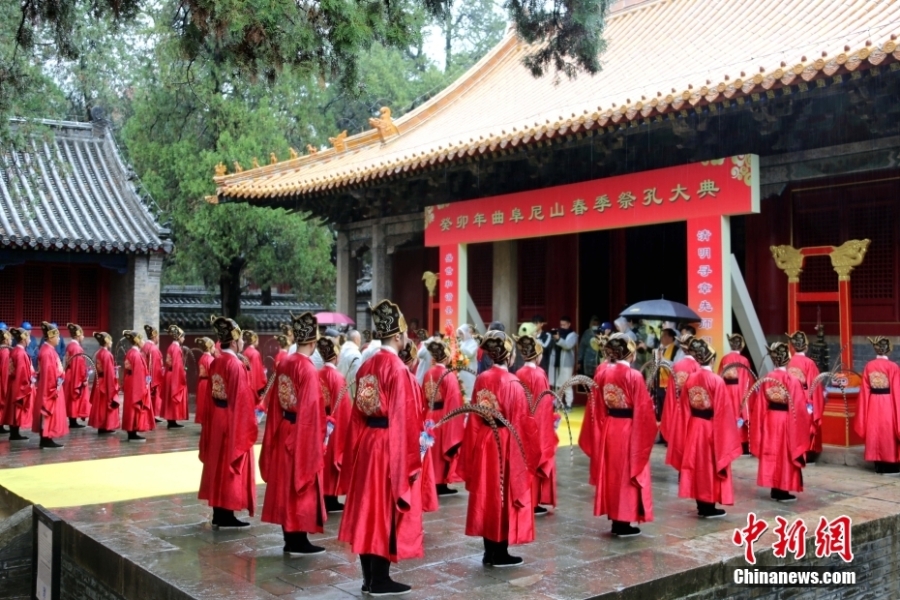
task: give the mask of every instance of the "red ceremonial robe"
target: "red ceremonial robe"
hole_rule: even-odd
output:
[[[460,448],[464,438],[465,422],[463,418],[455,418],[434,430],[434,444],[430,450],[433,469],[436,484],[448,484],[463,481],[457,472]],[[444,364],[436,363],[426,373],[423,382],[423,393],[426,410],[433,397],[433,409],[429,417],[435,424],[449,412],[463,406],[459,382],[455,374],[443,375],[449,371]]]
[[[88,363],[85,358],[83,349],[77,340],[72,339],[66,347],[65,352],[66,356],[65,379],[63,388],[66,406],[67,417],[87,419],[91,413],[90,392],[88,388]]]
[[[250,516],[254,516],[256,503],[255,460],[253,448],[258,436],[258,426],[255,414],[257,395],[251,388],[248,379],[248,372],[239,357],[231,350],[223,350],[220,356],[211,363],[209,394],[207,401],[209,406],[208,425],[201,430],[200,454],[203,465],[198,499],[207,500],[210,506],[235,511],[248,509]]]
[[[184,358],[181,344],[174,340],[167,348],[165,363],[166,368],[165,374],[164,396],[161,417],[167,420],[175,421],[188,419],[189,415],[186,372],[184,365]]]
[[[611,520],[629,522],[648,522],[653,520],[653,509],[649,459],[657,433],[654,405],[640,373],[624,361],[606,366],[594,376],[598,387],[593,390],[585,415],[578,444],[590,459],[589,484],[596,486],[594,516],[608,515]],[[668,409],[675,404],[670,404],[664,412],[675,412]]]
[[[326,427],[324,404],[317,372],[310,358],[300,353],[295,353],[281,363],[276,373],[276,381],[267,396],[267,419],[259,464],[262,477],[267,483],[261,521],[280,525],[288,532],[322,533],[326,517],[323,492],[324,442]]]
[[[91,393],[91,412],[89,416],[88,425],[97,429],[112,430],[118,429],[120,425],[119,406],[120,402],[118,397],[119,389],[116,367],[113,355],[107,348],[101,347],[95,356],[96,371]]]
[[[822,445],[820,433],[822,419],[824,412],[824,393],[822,385],[817,385],[810,396],[809,388],[820,373],[816,363],[802,353],[795,353],[788,364],[787,371],[799,380],[804,391],[804,398],[803,403],[811,402],[813,407],[812,421],[811,425],[813,428],[812,433],[814,437],[809,449],[813,452],[822,452]],[[802,404],[798,401],[798,407]]]
[[[11,387],[11,380],[13,376],[13,370],[10,366],[10,355],[11,347],[4,346],[0,348],[0,422],[6,419],[6,410],[8,403],[8,391]]]
[[[531,415],[526,395],[517,378],[504,367],[495,364],[490,368],[477,376],[473,390],[473,403],[494,408],[501,412],[517,432],[526,454],[522,454],[517,441],[506,427],[500,427],[498,431],[501,440],[499,451],[490,425],[476,415],[470,415],[466,427],[458,470],[465,481],[469,496],[465,535],[482,537],[495,542],[507,541],[510,545],[529,543],[535,539],[534,509],[532,502],[532,486],[536,468],[541,458],[541,447],[537,424]]]
[[[328,439],[328,444],[325,450],[323,479],[324,495],[335,496],[343,495],[345,491],[340,488],[340,475],[342,467],[346,436],[348,432],[352,409],[352,401],[343,376],[332,363],[326,363],[318,373],[324,405],[325,415],[331,419],[334,427]]]
[[[867,364],[863,372],[857,411],[854,423],[854,431],[865,440],[865,460],[895,463],[900,462],[900,399],[900,366],[886,357],[880,356]]]
[[[280,349],[277,353],[274,358],[274,366],[276,370],[281,361],[289,356],[288,352],[284,349]]]
[[[345,444],[343,467],[341,473],[341,488],[348,493],[337,539],[351,544],[352,552],[358,554],[373,554],[395,561],[423,556],[423,473],[419,439],[422,428],[424,413],[417,382],[392,347],[383,346],[360,367],[357,376],[357,391]]]
[[[752,399],[750,428],[751,448],[755,448],[759,459],[757,485],[787,491],[803,491],[801,467],[805,466],[805,455],[810,446],[810,416],[806,409],[806,395],[799,381],[782,367],[770,372],[766,377],[778,380],[788,391],[793,402],[792,407],[780,386],[764,382]]]
[[[43,343],[40,347],[38,357],[38,379],[35,391],[34,417],[32,421],[32,431],[48,438],[66,436],[69,432],[65,401],[62,392],[62,386],[64,371],[56,348],[48,343]]]
[[[163,407],[163,388],[165,380],[165,366],[161,351],[153,341],[146,340],[139,351],[144,356],[145,364],[145,369],[151,378],[150,387],[151,408],[153,416],[161,416]]]
[[[198,360],[198,377],[197,388],[195,396],[196,409],[194,422],[204,426],[208,423],[206,420],[211,409],[209,403],[210,398],[209,385],[209,369],[214,358],[212,354],[204,352]]]
[[[741,364],[748,368],[751,366],[749,360],[739,352],[733,351],[722,357],[717,374],[723,377],[726,386],[726,390],[732,400],[734,414],[745,421],[740,430],[740,442],[745,443],[749,442],[749,411],[746,405],[742,406],[744,396],[752,384],[750,372],[740,367],[728,369],[728,365]]]
[[[252,389],[257,396],[259,405],[265,405],[265,401],[260,395],[264,390],[267,383],[266,374],[262,359],[258,349],[251,345],[247,345],[242,352],[249,364],[250,373],[249,374],[249,383]]]
[[[536,471],[537,476],[533,488],[532,500],[534,505],[542,504],[556,506],[556,453],[559,443],[557,434],[553,398],[547,394],[539,403],[534,413],[538,434],[540,440],[541,456]],[[550,388],[546,373],[532,362],[527,362],[516,372],[516,376],[526,387],[536,403],[539,396]]]
[[[690,498],[703,502],[730,505],[734,503],[731,463],[741,455],[742,450],[733,399],[723,379],[706,368],[702,368],[690,376],[682,387],[680,404],[684,412],[683,419],[687,423],[679,482],[679,497]]]
[[[9,375],[8,380],[7,394],[8,398],[3,423],[5,425],[24,427],[31,427],[32,419],[34,388],[33,378],[34,374],[32,362],[24,347],[16,344],[10,351],[8,370]]]
[[[123,406],[122,429],[128,432],[141,432],[155,429],[154,411],[151,402],[150,386],[152,385],[152,378],[148,373],[144,355],[141,350],[134,346],[126,353],[124,367],[124,380],[123,387],[124,397]],[[150,376],[151,381],[147,383]]]
[[[669,381],[664,408],[659,429],[667,443],[665,463],[680,471],[683,452],[684,438],[686,426],[683,409],[680,405],[681,389],[689,376],[700,369],[699,363],[692,356],[686,356],[673,366],[673,375]]]

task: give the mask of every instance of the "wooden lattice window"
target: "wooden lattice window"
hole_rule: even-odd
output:
[[[849,239],[869,238],[871,242],[862,265],[853,272],[852,277],[851,295],[854,300],[891,300],[894,295],[894,281],[896,273],[895,248],[897,241],[895,233],[897,224],[897,205],[885,203],[868,207],[864,210],[851,211],[848,217]]]
[[[78,293],[77,298],[78,302],[77,309],[77,322],[85,329],[100,329],[100,287],[93,276],[95,270],[87,268],[79,269],[79,275],[77,283],[77,289]]]
[[[45,282],[45,274],[43,268],[25,268],[22,280],[22,295],[23,321],[29,321],[33,327],[39,327],[42,320],[46,318],[44,307],[44,301],[46,292],[44,284]]]
[[[66,323],[77,317],[74,313],[72,300],[74,295],[70,279],[71,270],[64,267],[51,268],[51,278],[50,282],[51,296],[50,321],[57,323],[60,328],[64,328]]]

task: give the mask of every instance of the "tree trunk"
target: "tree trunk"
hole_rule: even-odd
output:
[[[241,296],[241,274],[246,262],[240,258],[234,258],[230,263],[227,268],[222,270],[220,274],[220,284],[221,305],[224,316],[234,319],[240,314]]]
[[[452,60],[452,48],[453,22],[452,13],[449,8],[446,11],[444,27],[445,45],[445,74],[450,72]]]

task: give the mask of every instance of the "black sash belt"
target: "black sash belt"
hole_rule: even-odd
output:
[[[713,416],[713,409],[698,409],[691,407],[691,416],[706,420],[711,420]]]
[[[736,385],[740,383],[740,379],[735,379],[725,378],[724,380],[727,386],[728,385]]]
[[[433,410],[440,410],[444,408],[444,401],[437,401],[433,403]]]
[[[282,415],[284,419],[292,424],[296,424],[296,416],[297,418],[296,412],[292,412],[283,410]]]
[[[871,388],[870,393],[873,395],[889,395],[892,393],[891,392],[890,388]]]
[[[371,416],[367,418],[366,423],[367,427],[371,428],[386,429],[388,428],[388,417],[371,417]]]
[[[213,404],[218,408],[227,408],[228,406],[227,399],[221,399],[223,400],[213,398]]]
[[[104,377],[104,373],[102,372],[97,372],[97,378],[102,378]]]
[[[607,408],[609,416],[616,418],[633,418],[633,408]]]
[[[125,370],[125,374],[128,375],[132,375],[132,370]]]
[[[209,376],[199,376],[198,379],[201,380],[208,380],[209,378]]]
[[[788,404],[782,403],[768,402],[768,406],[769,410],[780,411],[788,411]]]

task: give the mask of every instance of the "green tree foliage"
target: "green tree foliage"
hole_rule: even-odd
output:
[[[502,38],[507,23],[494,0],[470,0],[463,2],[458,1],[447,6],[441,15],[434,20],[442,35],[444,46],[444,72],[448,75],[456,75],[476,62]]]

